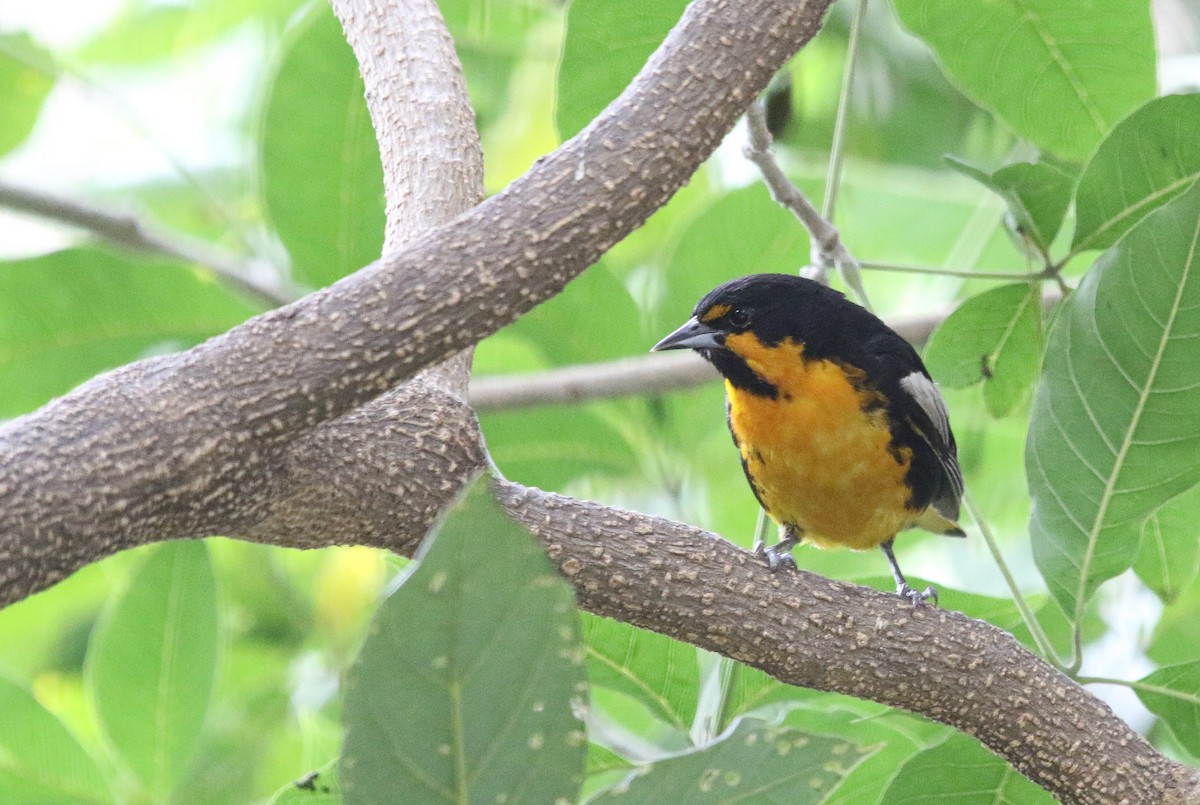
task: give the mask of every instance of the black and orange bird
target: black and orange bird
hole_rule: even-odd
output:
[[[771,547],[756,543],[754,553],[765,557],[772,570],[796,564],[789,551],[802,541],[821,547],[882,548],[890,563],[899,594],[916,603],[937,599],[936,590],[914,591],[907,583],[894,557],[893,542],[898,532],[915,527],[950,536],[966,536],[957,522],[964,487],[945,403],[915,349],[875,315],[817,282],[790,275],[760,274],[735,279],[719,286],[699,301],[691,319],[653,347],[654,351],[689,348],[697,351],[725,377],[728,423],[749,484],[762,508],[782,529],[782,539]]]

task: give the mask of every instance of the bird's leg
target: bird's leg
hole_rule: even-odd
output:
[[[893,537],[880,545],[891,566],[898,594],[910,600],[914,606],[930,601],[935,607],[938,603],[938,593],[935,587],[927,586],[923,592],[918,592],[909,586],[899,567],[893,551]]]
[[[752,550],[755,555],[765,557],[772,572],[777,572],[782,566],[796,571],[797,565],[790,552],[792,548],[801,541],[801,537],[792,526],[784,526],[784,536],[775,545],[767,547],[762,539],[757,539]]]

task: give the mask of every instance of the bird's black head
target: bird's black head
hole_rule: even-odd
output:
[[[869,312],[848,300],[840,293],[813,281],[791,275],[757,274],[731,280],[710,291],[697,304],[689,321],[655,345],[654,351],[688,348],[695,349],[736,385],[761,394],[773,394],[775,388],[747,367],[744,343],[770,348],[787,341],[803,347],[806,357],[844,359],[852,351],[886,326]],[[740,338],[743,334],[752,334],[751,342]]]

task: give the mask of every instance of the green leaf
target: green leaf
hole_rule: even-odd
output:
[[[1055,801],[1049,793],[1021,775],[1005,762],[990,752],[974,739],[961,734],[954,734],[941,744],[918,754],[902,767],[882,801],[883,805],[915,805],[933,802],[951,802],[957,805],[1052,805]]]
[[[998,0],[986,3],[964,3],[959,0],[896,0],[895,6],[902,23],[932,48],[949,78],[978,103],[994,112],[1020,135],[1066,159],[1083,160],[1120,118],[1154,95],[1156,87],[1155,45],[1148,4],[1111,0],[1066,4],[1058,0]]]
[[[338,778],[337,762],[334,761],[312,772],[280,789],[271,799],[269,805],[341,805],[342,799]]]
[[[585,614],[582,618],[589,681],[594,685],[611,688],[640,701],[665,722],[686,733],[695,715],[700,679],[695,647],[664,636],[609,619]]]
[[[263,116],[261,166],[267,212],[290,255],[296,278],[313,286],[327,285],[380,257],[385,221],[382,170],[378,147],[364,97],[364,87],[354,55],[329,7],[323,3],[295,33],[269,89]]]
[[[102,726],[125,765],[135,773],[149,797],[166,800],[188,771],[197,750],[213,690],[218,652],[218,614],[215,582],[206,547],[201,541],[176,541],[157,546],[134,575],[127,590],[117,596],[96,629],[87,659],[88,684]]]
[[[719,729],[725,729],[741,716],[750,714],[757,709],[775,703],[791,703],[817,695],[814,691],[789,685],[779,681],[760,670],[735,661],[732,664],[719,719]]]
[[[602,262],[591,267],[568,285],[564,291],[530,311],[504,332],[520,335],[530,340],[545,354],[552,366],[596,362],[636,354],[644,354],[649,348],[647,340],[635,325],[640,314],[629,292]]]
[[[1104,249],[1116,242],[1125,232],[1152,211],[1184,192],[1200,175],[1200,139],[1195,136],[1194,124],[1200,117],[1200,94],[1157,97],[1120,122],[1098,148],[1081,175],[1076,193],[1076,227],[1072,250]]]
[[[838,738],[806,734],[793,729],[768,725],[756,719],[744,719],[719,741],[706,747],[661,760],[636,770],[626,780],[592,798],[591,804],[652,805],[677,802],[692,805],[751,802],[818,805],[870,752]]]
[[[28,137],[55,82],[55,71],[48,53],[40,48],[27,33],[0,34],[0,154],[7,153],[19,145]]]
[[[185,348],[224,331],[258,312],[213,281],[211,273],[165,262],[122,259],[97,249],[81,248],[0,264],[0,407],[0,419],[27,412],[99,372],[155,352]]]
[[[580,131],[623,91],[681,16],[688,0],[660,0],[651,4],[638,0],[573,0],[567,11],[567,29],[559,71],[556,110],[556,120],[560,136],[566,140]]]
[[[505,475],[526,484],[551,489],[561,489],[572,480],[589,475],[626,474],[639,461],[628,441],[619,430],[591,409],[575,406],[550,407],[490,412],[481,415],[481,423],[493,460]]]
[[[924,359],[933,379],[951,388],[960,388],[983,382],[985,402],[990,413],[998,417],[1008,414],[1027,394],[1038,374],[1042,347],[1040,286],[1034,282],[997,287],[966,300],[934,332],[925,350]]]
[[[996,193],[1005,201],[1020,236],[1029,240],[1045,257],[1060,228],[1074,192],[1075,177],[1060,167],[1044,162],[1008,164],[991,173],[949,156],[946,160],[958,171],[976,180]]]
[[[823,694],[802,703],[784,718],[783,725],[825,735],[834,736],[874,749],[873,753],[858,764],[822,803],[822,805],[877,805],[904,763],[917,754],[941,743],[952,732],[949,728],[918,717],[910,716],[887,706],[834,694]]]
[[[796,274],[809,260],[808,234],[791,213],[772,201],[764,185],[756,183],[724,195],[694,219],[681,236],[666,260],[666,292],[661,311],[666,320],[658,322],[659,327],[674,329],[691,315],[692,308],[701,297],[717,285],[735,276],[763,272]]]
[[[1169,502],[1146,520],[1142,530],[1141,550],[1133,567],[1139,578],[1166,603],[1172,603],[1185,588],[1195,580],[1200,569],[1200,486],[1196,486]]]
[[[586,702],[586,685],[578,625],[570,586],[556,574],[534,537],[507,517],[488,492],[487,479],[479,479],[436,527],[419,552],[419,566],[381,606],[356,663],[347,674],[344,713],[347,730],[340,767],[343,794],[347,803],[442,802],[553,802],[560,798],[573,801],[582,781],[587,745],[579,712]]]
[[[1177,740],[1193,755],[1200,756],[1200,660],[1161,668],[1138,681],[1134,688],[1143,704],[1167,723]]]
[[[1200,395],[1196,394],[1195,345],[1200,333],[1200,186],[1148,216],[1098,261],[1074,294],[1061,306],[1049,339],[1042,378],[1035,396],[1025,459],[1033,503],[1031,534],[1035,559],[1054,597],[1075,623],[1080,621],[1083,605],[1100,583],[1128,569],[1138,554],[1142,523],[1166,502],[1200,482]]]
[[[0,768],[0,789],[6,802],[54,805],[65,802],[108,803],[113,799],[107,781],[95,762],[59,720],[49,712],[25,689],[4,678],[0,677]]]

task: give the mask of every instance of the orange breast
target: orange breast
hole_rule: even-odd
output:
[[[747,360],[751,368],[780,391],[775,399],[754,395],[727,384],[730,407],[730,424],[767,512],[775,521],[801,529],[804,540],[822,547],[842,546],[857,549],[873,548],[913,524],[919,514],[905,506],[910,494],[904,480],[912,455],[907,447],[894,456],[885,414],[881,408],[865,410],[878,394],[862,385],[862,373],[824,360],[805,359],[802,346],[788,342],[773,348],[765,348],[751,333],[728,336],[727,346]]]

